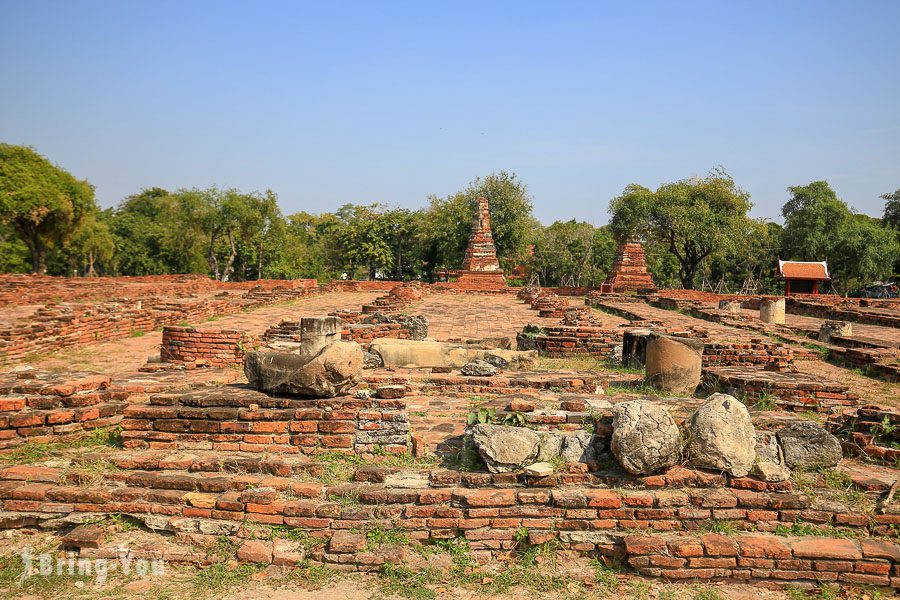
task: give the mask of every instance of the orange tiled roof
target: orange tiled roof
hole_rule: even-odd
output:
[[[778,260],[778,276],[785,279],[820,280],[830,280],[827,261],[815,262],[782,261]]]

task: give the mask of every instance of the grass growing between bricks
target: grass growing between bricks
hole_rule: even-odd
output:
[[[559,549],[558,542],[549,542],[524,548],[518,551],[497,569],[482,569],[470,556],[467,541],[461,537],[423,546],[419,550],[427,557],[434,554],[448,554],[452,564],[446,571],[431,566],[415,570],[406,565],[386,565],[381,576],[382,582],[381,591],[387,595],[396,595],[415,600],[432,600],[451,587],[474,590],[489,597],[521,589],[537,595],[550,594],[568,597],[583,597],[586,589],[583,583],[556,572],[556,554]]]
[[[67,440],[52,442],[28,442],[13,449],[9,452],[0,456],[0,464],[28,464],[42,461],[72,449],[96,447],[122,448],[121,428],[117,426],[112,428],[98,428],[85,435]]]

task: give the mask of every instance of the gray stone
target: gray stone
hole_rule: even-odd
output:
[[[726,394],[712,394],[690,417],[688,427],[688,453],[691,462],[694,466],[725,471],[736,477],[746,476],[754,465],[756,454],[756,435],[750,416],[745,406],[734,397]]]
[[[757,432],[755,448],[756,454],[756,460],[751,473],[768,482],[777,482],[784,481],[790,478],[791,472],[785,463],[783,454],[775,432]]]
[[[380,368],[384,366],[383,360],[379,354],[367,351],[364,351],[363,356],[363,368],[366,369]]]
[[[832,337],[848,337],[853,335],[852,322],[832,320],[826,320],[820,327],[818,335],[818,341],[830,344]]]
[[[338,317],[305,317],[300,319],[301,349],[300,353],[310,359],[318,354],[327,347],[341,340],[342,320]]]
[[[602,445],[597,436],[590,432],[584,431],[580,431],[573,434],[564,435],[560,456],[568,463],[581,463],[596,464],[598,453],[597,445]]]
[[[792,424],[778,432],[777,436],[784,454],[785,463],[790,469],[803,470],[834,467],[839,463],[842,457],[842,452],[839,440],[833,435],[815,423],[808,421],[803,421]]]
[[[645,359],[645,370],[647,382],[660,389],[675,394],[692,395],[700,382],[704,343],[699,340],[652,333],[648,338]]]
[[[718,307],[721,310],[723,310],[732,314],[741,314],[741,302],[734,300],[720,300]]]
[[[491,353],[486,353],[482,360],[499,369],[509,369],[509,362],[501,356]]]
[[[428,327],[429,327],[427,319],[423,315],[413,316],[407,316],[403,316],[397,317],[397,321],[409,332],[410,339],[415,340],[425,340],[428,336]]]
[[[661,471],[678,464],[682,457],[681,436],[677,425],[669,413],[664,407],[647,400],[637,400],[616,404],[613,408],[613,432],[611,440],[611,451],[626,471],[638,475],[647,475]]]
[[[485,424],[479,424],[472,427],[471,439],[482,458],[490,471],[494,473],[510,472],[519,470],[522,466],[533,463],[537,455],[540,438],[539,434],[527,428],[501,425]]]
[[[493,365],[483,360],[475,360],[464,365],[461,369],[461,374],[467,376],[489,377],[496,374],[497,368]]]
[[[521,332],[517,333],[516,340],[516,346],[519,351],[534,351],[538,350],[537,337],[545,332],[542,326],[527,323]]]
[[[429,476],[427,472],[423,473],[415,471],[400,471],[400,472],[388,474],[385,478],[384,483],[385,487],[392,488],[402,488],[406,489],[421,488],[427,488],[430,484]]]
[[[363,363],[363,354],[359,345],[353,342],[342,342],[338,341],[326,346],[313,356],[308,356],[305,349],[299,353],[263,352],[254,351],[246,355],[244,370],[250,384],[256,389],[270,393],[283,393],[311,397],[332,397],[343,394],[360,380]]]

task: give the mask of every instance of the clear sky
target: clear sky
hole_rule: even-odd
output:
[[[274,189],[284,213],[332,211],[345,203],[381,202],[411,208],[424,206],[428,194],[449,195],[477,176],[504,169],[518,173],[535,197],[535,215],[545,223],[576,218],[603,224],[608,200],[633,181],[650,187],[724,166],[752,196],[755,216],[777,217],[789,186],[824,178],[858,211],[881,216],[880,195],[900,187],[900,1],[531,2],[461,1],[364,2],[88,1],[0,0],[0,141],[29,145],[95,186],[100,204],[110,206],[145,187],[204,187],[214,184],[249,190]]]

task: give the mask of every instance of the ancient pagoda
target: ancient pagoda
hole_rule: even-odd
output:
[[[455,286],[470,289],[498,289],[507,287],[507,283],[497,257],[490,224],[489,204],[486,197],[478,197],[477,202],[477,210],[476,217],[466,250],[462,269],[453,273],[458,276]]]
[[[624,292],[651,292],[656,291],[656,287],[647,269],[646,256],[643,245],[638,240],[628,240],[619,245],[614,258],[612,268],[606,280],[602,286],[603,291],[619,293]]]

